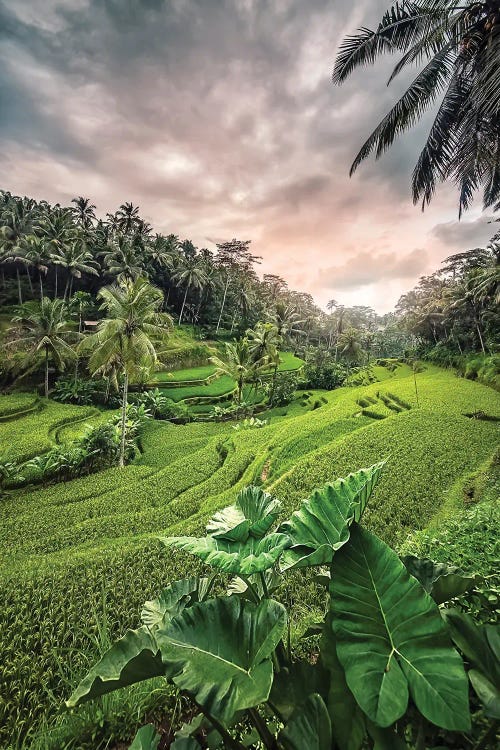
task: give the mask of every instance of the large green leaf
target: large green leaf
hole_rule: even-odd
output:
[[[280,732],[279,739],[285,750],[328,750],[331,746],[331,724],[327,709],[323,700],[319,694],[312,693],[304,704],[293,713],[285,728]]]
[[[286,623],[286,610],[282,605],[272,600],[264,600],[258,606],[236,597],[210,599],[186,609],[165,626],[157,631],[157,638],[168,675],[180,689],[189,692],[200,705],[212,715],[223,721],[229,721],[236,711],[255,706],[267,699],[271,688],[273,673],[271,656],[282,636]]]
[[[170,746],[170,750],[201,750],[201,746],[195,738],[189,737],[182,737],[175,740]]]
[[[319,693],[325,700],[328,696],[329,680],[329,674],[320,662],[313,664],[308,661],[294,661],[275,674],[269,700],[272,707],[277,709],[279,715],[288,720],[294,711],[306,702],[311,693]]]
[[[262,572],[271,567],[277,562],[283,551],[289,544],[289,538],[283,533],[272,533],[261,539],[250,537],[244,542],[231,541],[212,537],[171,537],[161,539],[165,545],[178,548],[193,554],[204,562],[226,573],[248,576],[258,572]]]
[[[495,719],[500,720],[500,690],[498,686],[493,684],[483,673],[475,669],[471,669],[468,674],[471,683],[476,693],[484,707],[485,714],[489,717]]]
[[[405,741],[391,728],[384,728],[378,727],[371,722],[368,722],[368,732],[374,742],[373,746],[373,750],[409,750],[409,748]]]
[[[198,601],[203,599],[207,590],[209,579],[192,577],[174,582],[162,591],[158,598],[150,601],[146,601],[141,612],[141,619],[144,625],[148,626],[152,630],[159,626],[166,616],[170,619],[181,611],[186,607]]]
[[[437,725],[450,730],[467,730],[470,726],[467,681],[461,658],[452,646],[437,605],[409,573],[399,558],[385,543],[356,524],[352,529],[350,543],[337,553],[332,569],[331,594],[332,626],[337,639],[337,654],[346,674],[346,680],[358,703],[370,719],[381,727],[387,727],[399,719],[406,711],[409,693],[422,715]]]
[[[408,571],[415,577],[438,604],[442,603],[462,594],[474,587],[477,581],[477,577],[473,575],[464,575],[459,568],[441,563],[436,563],[427,558],[419,558],[412,555],[408,555],[401,558]]]
[[[129,750],[157,750],[161,736],[158,734],[154,725],[148,724],[139,729]]]
[[[344,669],[340,663],[336,651],[336,643],[332,625],[332,615],[330,611],[326,618],[320,644],[321,661],[328,670],[330,677],[327,704],[332,726],[333,737],[339,750],[360,750],[366,735],[365,719],[363,714],[346,682]]]
[[[498,629],[491,626],[481,626],[476,624],[470,615],[464,613],[454,609],[446,609],[441,612],[450,630],[453,641],[473,667],[484,673],[487,678],[496,685],[500,685],[500,663],[496,652],[498,635]]]
[[[154,636],[148,628],[144,626],[136,630],[130,630],[110,648],[97,664],[92,668],[73,693],[67,702],[68,707],[73,707],[102,695],[146,679],[165,675],[165,669],[159,651],[159,646]]]
[[[227,507],[217,513],[209,522],[207,526],[207,532],[215,538],[221,538],[233,541],[245,541],[249,535],[259,538],[263,536],[277,519],[280,511],[281,505],[279,501],[260,487],[254,486],[248,486],[239,491],[235,504]]]
[[[335,552],[347,542],[350,532],[349,527],[352,522],[360,519],[370,496],[380,477],[384,463],[378,463],[369,468],[360,470],[314,491],[308,499],[302,502],[301,507],[289,519],[280,526],[279,531],[288,534],[291,539],[291,546],[283,555],[281,565],[283,570],[294,568],[323,565],[331,562]]]

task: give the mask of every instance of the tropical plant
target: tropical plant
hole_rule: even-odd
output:
[[[172,280],[176,282],[179,286],[185,286],[185,291],[179,317],[179,325],[181,325],[189,289],[196,289],[201,292],[206,282],[207,278],[204,267],[196,259],[186,258],[172,276]]]
[[[351,174],[372,151],[378,157],[391,146],[397,136],[414,125],[442,97],[428,137],[413,174],[412,185],[414,203],[421,200],[424,207],[431,201],[437,181],[451,179],[458,185],[460,213],[468,208],[476,190],[482,186],[484,207],[500,207],[500,173],[497,156],[500,149],[500,131],[498,124],[500,109],[500,4],[498,0],[453,2],[449,0],[413,0],[394,3],[384,14],[376,30],[363,29],[356,35],[346,37],[340,48],[333,73],[334,83],[341,83],[359,66],[371,64],[383,53],[402,52],[402,56],[390,76],[389,83],[404,69],[414,64],[424,65],[400,99],[383,119],[361,148],[351,168]]]
[[[163,302],[163,295],[161,291],[148,283],[145,279],[140,278],[134,281],[123,280],[118,284],[101,289],[98,296],[102,301],[101,308],[106,314],[106,318],[100,321],[96,333],[89,336],[81,343],[80,351],[89,354],[88,367],[93,374],[102,374],[111,367],[122,375],[123,381],[122,414],[121,418],[122,444],[119,459],[119,465],[124,466],[128,388],[130,378],[142,376],[144,371],[153,369],[158,364],[157,347],[159,342],[164,341],[171,325],[171,319],[169,315],[160,312]]]
[[[70,344],[70,340],[76,341],[76,334],[68,331],[67,322],[67,310],[63,301],[59,299],[52,300],[46,297],[39,302],[26,303],[21,313],[13,317],[13,323],[18,325],[12,331],[13,338],[11,345],[25,354],[20,366],[24,375],[37,370],[42,364],[45,373],[44,382],[44,394],[48,399],[49,389],[49,363],[53,363],[57,371],[63,371],[67,363],[73,361],[76,356],[75,351]]]
[[[145,277],[145,271],[136,247],[129,237],[125,235],[118,234],[106,248],[104,252],[104,264],[109,274],[119,280],[126,279],[135,279],[141,276]]]
[[[258,375],[263,373],[269,370],[269,361],[266,357],[256,360],[248,338],[245,337],[233,343],[225,343],[225,357],[211,357],[209,361],[217,367],[217,373],[229,376],[236,382],[236,400],[238,404],[241,404],[244,385],[255,380]]]
[[[178,732],[173,747],[202,748],[200,733],[209,738],[208,746],[241,750],[260,741],[267,750],[302,750],[306,748],[356,750],[362,747],[406,749],[405,737],[422,748],[440,731],[467,732],[471,726],[467,678],[462,660],[452,645],[449,628],[437,605],[464,591],[463,577],[426,561],[411,560],[412,572],[384,542],[361,526],[362,515],[384,467],[377,464],[317,489],[287,521],[274,528],[281,511],[280,502],[261,488],[249,486],[239,492],[234,504],[218,512],[208,523],[206,537],[164,537],[166,548],[186,551],[214,569],[208,578],[189,578],[171,583],[157,599],[144,603],[141,627],[127,632],[88,673],[67,702],[73,706],[150,677],[164,677],[182,694],[190,697],[200,714]],[[285,607],[273,598],[289,569],[319,568],[318,584],[326,588],[326,617],[314,631],[320,633],[320,657],[314,662],[292,660],[287,635],[287,613]],[[470,675],[492,716],[491,690],[480,677]],[[491,671],[491,653],[486,664],[482,648],[473,659],[489,682],[494,675]],[[160,737],[150,728],[141,730],[135,745],[147,735],[150,749],[159,748]],[[213,596],[213,586],[222,577],[228,582],[227,596]],[[497,647],[496,634],[486,633],[492,653]],[[469,658],[467,635],[461,651]]]

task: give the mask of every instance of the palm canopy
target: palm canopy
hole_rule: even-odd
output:
[[[44,297],[40,302],[26,303],[22,312],[13,318],[13,322],[19,326],[18,332],[13,341],[13,345],[26,354],[20,368],[26,373],[32,372],[44,362],[45,368],[45,396],[48,397],[48,365],[51,360],[57,370],[64,370],[66,364],[75,359],[76,355],[69,342],[70,338],[75,338],[75,334],[68,331],[67,322],[67,310],[63,300]]]
[[[106,318],[100,321],[96,333],[87,337],[81,344],[81,351],[90,353],[89,368],[92,372],[104,371],[110,362],[119,362],[121,370],[133,375],[155,367],[158,361],[156,349],[156,341],[164,338],[172,323],[170,316],[160,312],[163,301],[163,293],[143,278],[132,280],[123,279],[120,283],[100,289],[98,296],[102,302],[101,307],[106,313]]]
[[[237,341],[225,344],[225,353],[224,357],[211,357],[210,362],[216,366],[218,374],[223,374],[228,376],[236,382],[237,388],[237,402],[241,402],[244,385],[254,380],[262,373],[269,369],[269,360],[266,355],[260,359],[256,359],[254,351],[248,339],[245,337]]]
[[[141,260],[138,255],[137,249],[128,237],[124,235],[118,235],[111,244],[107,246],[104,255],[104,264],[109,274],[120,279],[134,279],[145,275],[144,267]]]
[[[389,79],[389,83],[406,67],[415,64],[423,66],[406,91],[365,142],[352,164],[351,173],[374,151],[377,158],[392,145],[396,137],[416,124],[424,112],[441,100],[434,121],[413,173],[412,188],[414,202],[422,201],[422,207],[429,203],[435,191],[437,182],[452,179],[459,188],[459,213],[468,208],[476,191],[482,187],[484,207],[500,207],[500,0],[489,0],[485,2],[446,0],[405,0],[393,4],[384,14],[376,30],[362,28],[357,35],[346,37],[341,45],[334,68],[333,81],[340,84],[359,66],[371,64],[383,53],[403,52]]]

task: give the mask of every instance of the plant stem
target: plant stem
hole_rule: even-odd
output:
[[[125,442],[126,438],[126,416],[127,406],[128,384],[128,374],[126,369],[124,373],[123,394],[122,408],[121,423],[121,439],[120,444],[119,467],[123,468],[124,466]]]
[[[483,750],[488,747],[490,740],[494,738],[497,730],[500,725],[500,721],[494,720],[479,740],[477,744],[475,745],[474,750]]]
[[[248,711],[250,717],[261,738],[264,745],[268,750],[274,750],[277,746],[276,738],[271,733],[265,721],[255,708],[250,708]]]
[[[233,750],[244,750],[244,746],[231,736],[227,729],[201,705],[197,703],[200,710],[221,736],[222,736],[225,746]]]

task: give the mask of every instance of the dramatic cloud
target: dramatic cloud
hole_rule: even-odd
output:
[[[320,270],[318,277],[322,284],[327,284],[339,290],[351,290],[389,280],[409,280],[413,279],[422,272],[426,265],[427,259],[426,253],[420,249],[416,249],[407,255],[398,255],[394,252],[381,254],[376,256],[364,251],[354,255],[341,265],[328,267]]]
[[[140,205],[142,215],[159,230],[190,238],[199,246],[211,245],[211,239],[252,239],[254,253],[264,256],[261,271],[281,273],[295,287],[312,293],[321,305],[334,295],[347,304],[362,300],[385,312],[421,274],[431,271],[455,247],[482,243],[489,233],[477,212],[464,225],[457,225],[456,194],[447,185],[424,215],[411,204],[409,185],[411,170],[430,124],[430,115],[380,161],[367,163],[349,180],[348,168],[360,145],[404,87],[405,78],[388,88],[384,85],[394,60],[358,72],[340,89],[331,84],[332,62],[341,37],[362,25],[375,25],[388,0],[273,0],[0,0],[0,155],[3,177],[1,188],[67,204],[76,194],[89,196],[103,215],[127,199]]]

